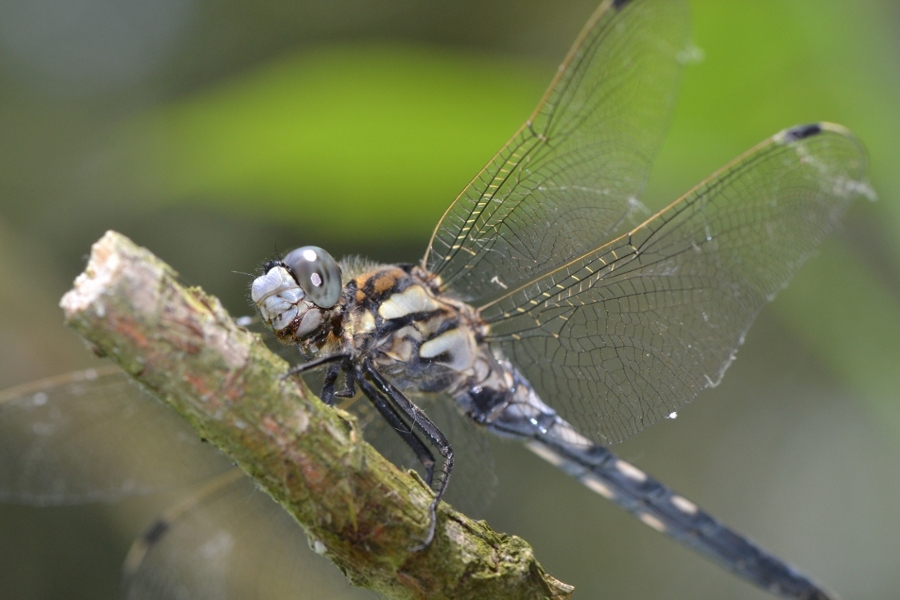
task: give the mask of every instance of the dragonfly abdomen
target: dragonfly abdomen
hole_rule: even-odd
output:
[[[736,574],[776,594],[800,600],[834,600],[835,596],[825,592],[804,575],[780,559],[770,554],[745,537],[735,532],[690,501],[600,445],[585,445],[579,440],[585,440],[567,422],[560,420],[544,434],[538,432],[525,444],[529,449],[577,479],[588,488],[627,510],[645,524],[711,558]]]
[[[691,501],[673,491],[638,468],[583,435],[542,401],[527,379],[505,359],[497,358],[490,377],[480,385],[475,385],[456,398],[471,417],[495,433],[523,440],[528,448],[555,466],[577,479],[588,488],[625,509],[647,525],[707,556],[738,575],[773,593],[799,600],[831,600],[835,598],[792,567],[718,521]]]

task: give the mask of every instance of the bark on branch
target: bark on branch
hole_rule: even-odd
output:
[[[442,503],[435,540],[424,552],[409,550],[425,535],[430,492],[418,479],[400,471],[364,442],[353,417],[325,406],[299,382],[280,378],[289,366],[265,347],[258,337],[237,326],[218,301],[201,290],[182,288],[170,267],[120,234],[109,232],[93,246],[90,263],[61,302],[67,324],[190,422],[198,434],[222,450],[289,511],[351,581],[392,598],[516,598],[569,598],[572,588],[547,575],[536,561],[530,546],[519,538],[493,532],[484,522],[474,522]]]

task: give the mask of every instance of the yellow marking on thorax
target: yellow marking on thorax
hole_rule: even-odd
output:
[[[422,344],[419,349],[419,356],[428,359],[446,355],[447,359],[442,361],[446,365],[459,372],[469,369],[474,363],[477,351],[474,341],[471,335],[460,329],[456,328],[447,331],[436,337]]]
[[[416,313],[430,312],[440,309],[441,305],[419,285],[412,285],[402,292],[394,294],[384,301],[378,309],[378,313],[382,318],[387,320],[401,318]]]
[[[350,325],[350,331],[351,335],[367,334],[372,332],[375,330],[376,326],[374,315],[368,310],[362,310],[351,316],[347,323]]]
[[[405,363],[411,360],[415,344],[421,342],[421,336],[418,331],[414,326],[408,326],[396,331],[392,338],[393,342],[390,347],[382,348],[382,353],[396,361]]]

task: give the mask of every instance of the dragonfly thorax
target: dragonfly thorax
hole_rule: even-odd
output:
[[[443,391],[460,384],[461,380],[469,379],[481,370],[482,356],[489,351],[483,341],[486,326],[471,306],[439,292],[430,273],[418,267],[407,265],[391,265],[377,267],[355,277],[345,286],[341,301],[344,307],[343,324],[344,351],[362,360],[368,360],[402,387],[415,387],[423,391]],[[340,351],[335,347],[326,351]]]

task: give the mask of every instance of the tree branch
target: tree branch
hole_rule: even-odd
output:
[[[354,417],[325,406],[298,381],[281,379],[289,366],[267,349],[258,337],[237,326],[218,301],[197,288],[185,289],[176,282],[174,271],[150,253],[119,234],[110,231],[92,247],[91,261],[61,302],[67,324],[88,340],[99,354],[110,357],[149,390],[188,420],[201,436],[222,450],[291,513],[323,551],[353,582],[393,598],[517,598],[569,598],[572,588],[547,575],[536,561],[530,546],[518,537],[495,533],[483,522],[474,522],[442,503],[435,540],[426,550],[414,552],[409,549],[425,536],[431,493],[420,480],[399,470],[363,441]]]

